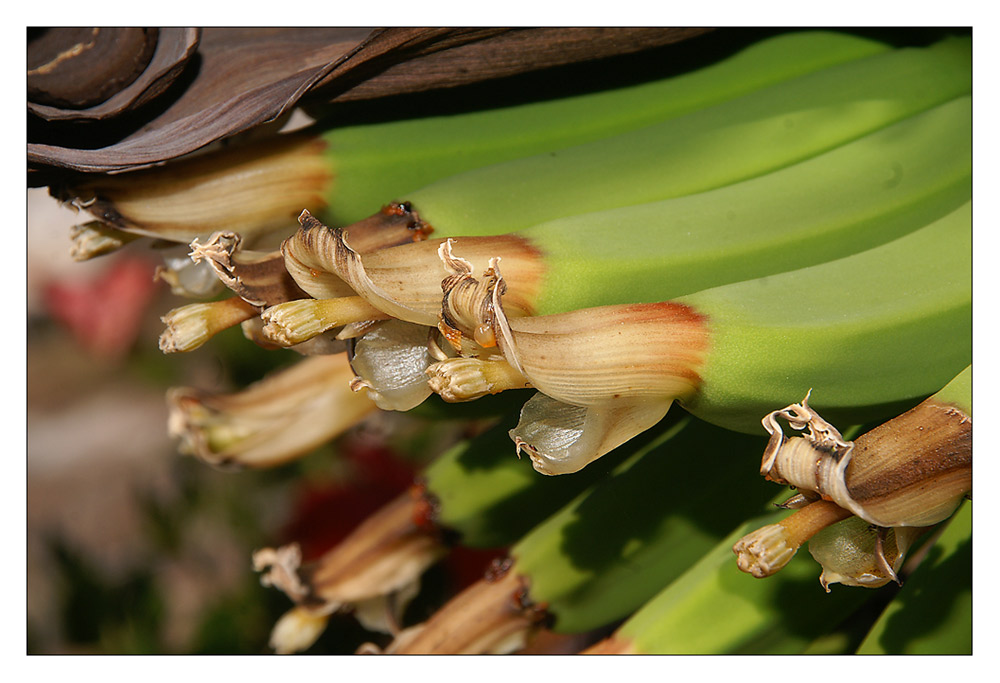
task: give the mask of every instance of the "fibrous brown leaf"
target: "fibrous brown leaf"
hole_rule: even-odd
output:
[[[101,105],[116,115],[113,122],[92,119],[86,124],[62,119],[79,118],[79,114],[38,113],[29,120],[28,162],[36,167],[55,167],[91,172],[119,171],[153,165],[194,151],[215,141],[277,119],[308,93],[313,100],[338,103],[446,88],[573,63],[638,52],[703,33],[706,29],[642,28],[381,28],[206,28],[201,30],[195,58],[174,63],[184,70],[169,89],[149,87],[125,109],[114,110],[111,103],[147,81],[146,71],[130,86]],[[147,71],[159,64],[160,43]]]

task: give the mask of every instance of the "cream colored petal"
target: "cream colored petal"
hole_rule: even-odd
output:
[[[159,337],[159,348],[164,353],[187,352],[198,348],[219,332],[234,326],[258,315],[257,310],[251,305],[239,297],[212,302],[191,304],[173,309],[160,319],[168,327]]]
[[[530,383],[515,369],[500,357],[484,359],[456,357],[436,362],[427,369],[428,383],[432,391],[440,395],[446,402],[463,402],[509,390],[530,388]]]
[[[420,580],[418,575],[410,582],[390,594],[376,596],[353,604],[353,615],[366,630],[385,633],[397,633],[406,608],[418,594],[420,589]]]
[[[496,336],[507,362],[518,369],[540,391],[559,401],[580,405],[596,405],[623,398],[654,400],[670,400],[689,396],[696,390],[699,380],[698,371],[707,349],[707,332],[700,318],[684,305],[666,303],[601,307],[548,316],[513,318],[507,320],[510,330],[509,340],[503,331]]]
[[[72,246],[70,254],[74,261],[83,261],[115,251],[140,236],[118,230],[97,221],[91,221],[84,224],[73,226],[71,233]]]
[[[164,264],[157,267],[154,278],[167,283],[171,288],[172,293],[178,296],[203,299],[214,296],[224,291],[225,287],[211,267],[204,263],[195,263],[188,256],[186,247],[175,247],[161,252]]]

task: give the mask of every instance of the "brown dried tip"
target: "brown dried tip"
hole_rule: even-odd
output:
[[[426,514],[427,503],[418,487],[394,500],[363,522],[345,540],[313,562],[302,567],[297,545],[275,549],[266,548],[254,553],[254,566],[259,571],[266,570],[261,579],[263,585],[273,585],[282,590],[294,601],[316,615],[351,609],[369,629],[395,632],[395,624],[407,602],[416,594],[422,573],[445,554],[446,547],[436,526],[431,523]]]
[[[526,580],[508,563],[499,565],[483,579],[468,588],[450,601],[423,624],[403,632],[385,649],[384,654],[507,654],[523,648],[531,634],[538,629],[546,614],[544,608],[532,604],[529,599]]]
[[[953,407],[939,405],[930,400],[868,432],[854,441],[846,441],[836,429],[817,414],[805,400],[767,415],[762,422],[772,436],[762,458],[761,473],[770,480],[820,494],[873,525],[881,527],[930,526],[950,516],[971,490],[971,418]],[[784,418],[791,428],[804,432],[801,436],[784,437],[777,418]]]
[[[620,655],[639,654],[632,642],[620,636],[614,635],[598,642],[580,653],[584,655]]]
[[[307,294],[298,287],[285,268],[284,258],[280,250],[265,252],[246,250],[242,248],[242,236],[233,232],[217,232],[204,245],[196,239],[190,243],[191,251],[190,257],[195,263],[206,262],[228,288],[249,303],[259,307],[266,307],[289,301],[306,298]]]

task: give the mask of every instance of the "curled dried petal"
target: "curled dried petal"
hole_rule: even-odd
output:
[[[253,305],[263,307],[303,298],[307,296],[295,283],[285,268],[284,259],[280,251],[261,252],[242,249],[242,236],[232,232],[217,232],[204,245],[196,239],[190,243],[190,259],[196,263],[205,262],[225,285],[240,297]]]
[[[855,441],[845,441],[838,431],[818,415],[805,400],[769,414],[762,422],[772,436],[762,458],[761,471],[768,479],[822,495],[871,524],[881,527],[928,526],[941,521],[951,515],[971,489],[971,418],[951,407],[938,405],[930,399],[910,411],[864,434]],[[803,431],[803,436],[785,437],[778,422],[780,416],[794,429]]]

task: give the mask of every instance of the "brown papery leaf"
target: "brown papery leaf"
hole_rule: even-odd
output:
[[[451,87],[574,63],[639,52],[703,33],[706,29],[641,28],[388,28],[372,30],[360,28],[204,28],[196,54],[173,85],[147,106],[129,109],[126,116],[115,116],[114,125],[97,122],[86,125],[64,121],[29,120],[28,164],[94,172],[118,171],[152,165],[187,154],[215,141],[277,119],[305,96],[334,104]],[[149,68],[158,61],[155,54]]]
[[[162,46],[159,41],[159,29],[113,27],[109,28],[64,28],[42,29],[29,32],[27,76],[29,110],[45,118],[86,118],[92,114],[75,111],[95,108],[134,83],[148,68],[155,51],[159,48],[162,58],[164,47],[172,42],[167,32]],[[195,33],[191,42],[192,49],[198,40]]]

